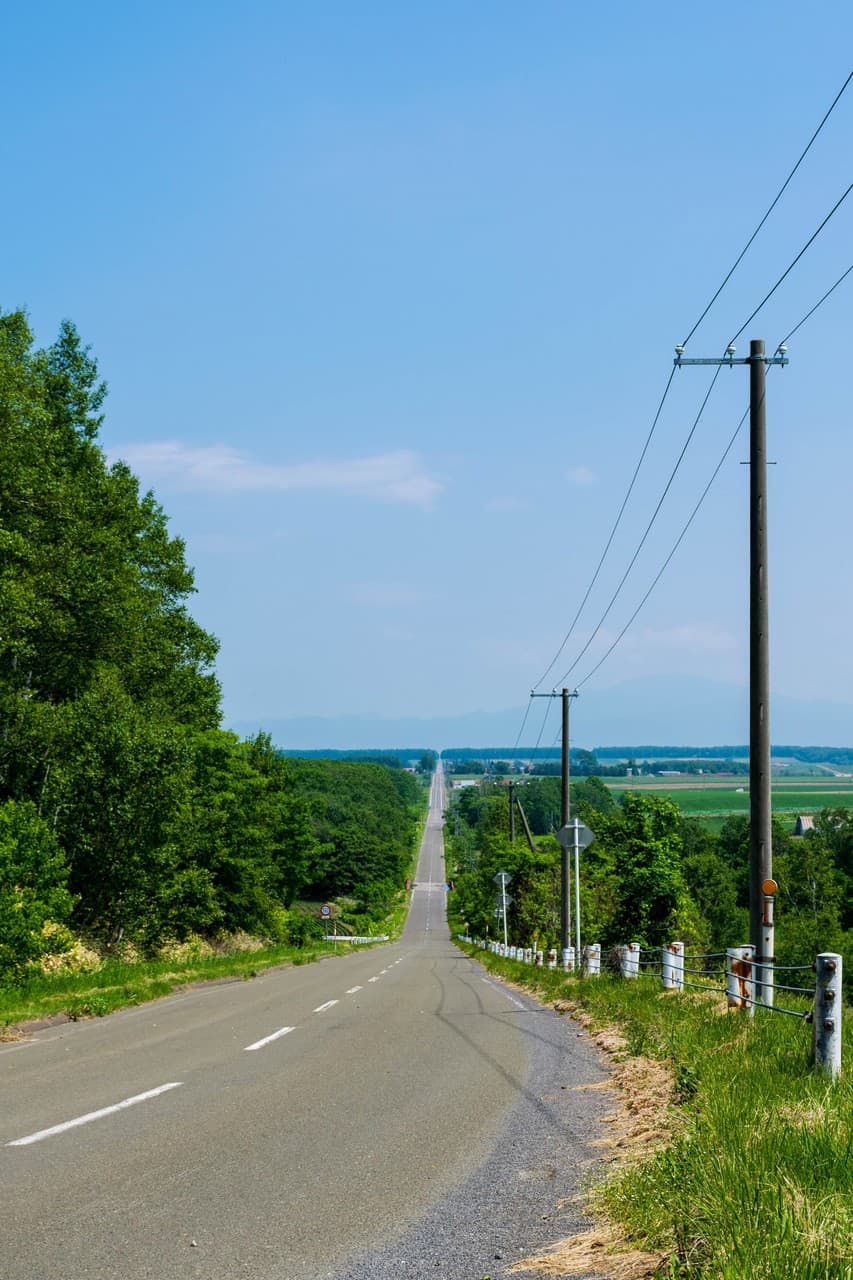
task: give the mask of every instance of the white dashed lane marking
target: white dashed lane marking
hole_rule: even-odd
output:
[[[7,1143],[6,1146],[23,1146],[32,1144],[123,1110],[181,1086],[182,1082],[170,1082],[148,1091],[131,1097],[112,1105],[45,1129],[39,1131],[27,1136]]]
[[[314,1013],[321,1013],[334,1006],[338,1003],[338,999],[330,999],[313,1010]]]
[[[259,1049],[281,1037],[286,1035],[295,1030],[293,1026],[285,1026],[245,1048],[244,1051],[254,1051]]]

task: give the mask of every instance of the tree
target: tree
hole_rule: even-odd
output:
[[[68,918],[74,901],[67,888],[68,873],[62,853],[50,828],[39,816],[33,803],[8,801],[0,805],[0,982],[6,983],[23,979],[31,962],[51,948],[43,927],[49,922],[62,923]]]
[[[601,816],[597,823],[597,841],[590,847],[597,862],[608,855],[612,858],[614,914],[606,925],[602,942],[606,945],[635,940],[647,946],[659,945],[676,938],[695,938],[701,929],[698,914],[685,885],[681,867],[680,813],[674,802],[658,796],[629,793],[624,798],[621,810],[609,817]]]

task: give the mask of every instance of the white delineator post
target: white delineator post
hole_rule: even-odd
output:
[[[584,948],[585,968],[587,976],[600,976],[601,966],[601,948],[600,944],[589,944]]]
[[[684,984],[684,942],[673,942],[662,947],[662,977],[664,989],[675,990],[683,990]]]
[[[754,1013],[753,961],[754,947],[750,944],[741,947],[726,949],[726,991],[728,1007],[740,1009],[751,1015]]]
[[[843,964],[841,955],[836,953],[822,953],[816,957],[816,986],[813,1016],[813,1040],[815,1065],[833,1079],[839,1078],[841,1074],[842,1046],[842,1011],[843,1005],[842,990]]]
[[[772,1007],[774,1002],[774,973],[775,955],[774,932],[774,901],[778,886],[773,879],[767,879],[762,882],[762,964],[756,967],[755,983],[756,991],[756,999],[765,1006]]]
[[[632,943],[624,944],[619,948],[621,961],[622,976],[625,978],[636,978],[639,974],[639,969],[641,946],[637,941]]]

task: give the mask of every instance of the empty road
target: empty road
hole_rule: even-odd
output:
[[[440,772],[434,778],[409,919],[401,939],[394,944],[266,974],[250,982],[205,987],[102,1019],[53,1028],[0,1048],[0,1272],[5,1280],[170,1280],[174,1277],[274,1280],[431,1275],[448,1280],[474,1280],[517,1256],[537,1232],[543,1241],[566,1232],[555,1207],[587,1159],[594,1096],[573,1090],[605,1075],[593,1051],[569,1023],[492,980],[452,945],[446,923],[442,820],[444,782]]]

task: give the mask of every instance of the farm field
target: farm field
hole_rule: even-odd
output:
[[[734,814],[749,814],[749,787],[747,778],[709,781],[700,785],[692,778],[676,782],[671,779],[639,778],[626,784],[620,781],[610,789],[617,798],[631,790],[657,794],[672,799],[685,814],[708,819],[723,819]],[[853,778],[811,778],[774,780],[772,794],[772,812],[785,815],[812,814],[826,807],[853,806]]]

